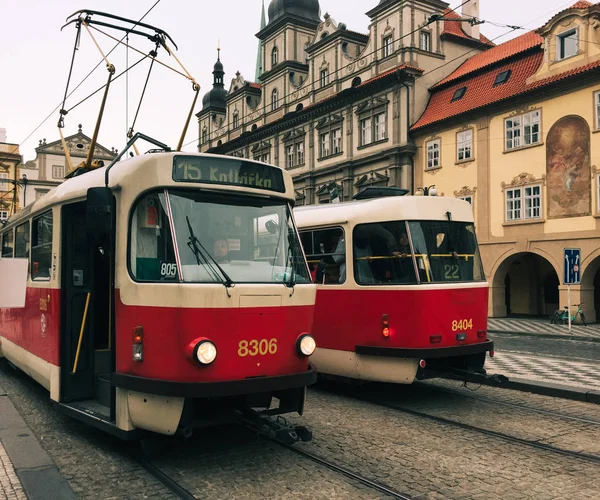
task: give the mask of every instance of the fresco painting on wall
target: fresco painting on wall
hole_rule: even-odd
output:
[[[547,136],[547,172],[548,214],[549,219],[590,215],[591,211],[591,194],[590,177],[591,173],[590,158],[590,131],[587,122],[581,117],[572,115],[564,117],[554,124]]]

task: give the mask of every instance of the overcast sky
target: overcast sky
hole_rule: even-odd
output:
[[[155,4],[156,0],[53,0],[0,0],[3,38],[0,48],[0,65],[3,74],[0,83],[0,128],[7,128],[7,142],[20,144],[25,161],[33,160],[40,139],[45,138],[49,142],[59,139],[57,127],[59,106],[64,94],[76,33],[73,24],[60,31],[67,17],[83,7],[137,20]],[[212,70],[216,57],[217,42],[220,38],[221,58],[224,65],[226,89],[238,69],[246,80],[254,80],[257,46],[255,34],[259,29],[262,0],[160,0],[144,21],[168,32],[178,46],[177,57],[202,87],[194,113],[201,109],[201,98],[212,86]],[[193,96],[190,83],[181,76],[155,64],[135,129],[176,148]],[[124,76],[112,84],[98,141],[104,146],[121,150],[125,145],[127,124],[131,125],[142,90],[149,64],[148,60],[141,63],[129,73],[128,94]],[[558,11],[570,6],[576,0],[480,0],[480,18],[491,23],[537,28]],[[329,13],[336,22],[345,22],[350,30],[368,33],[369,18],[364,14],[379,1],[320,0],[322,14]],[[66,115],[63,135],[76,134],[78,124],[82,124],[84,133],[92,137],[102,93],[98,94]],[[89,35],[83,29],[80,47],[76,55],[70,90],[77,86],[102,58]],[[108,73],[103,63],[66,102],[67,110],[106,82]],[[524,32],[518,31],[501,38],[510,29],[486,23],[481,26],[481,32],[498,43]],[[195,151],[198,137],[197,120],[193,117],[186,137],[184,150]],[[119,48],[109,58],[119,75],[126,67],[125,49]],[[130,43],[145,53],[152,49],[151,42],[144,38],[130,37]],[[106,54],[116,43],[95,31],[94,36]],[[161,49],[158,58],[175,67],[177,63]],[[129,60],[130,66],[142,56],[130,51]],[[451,1],[451,8],[459,6],[463,1]],[[130,114],[126,122],[126,108]]]

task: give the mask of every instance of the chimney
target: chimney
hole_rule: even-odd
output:
[[[462,8],[462,18],[474,18],[479,19],[479,0],[472,0],[464,4]],[[480,39],[480,29],[478,24],[473,26],[467,22],[462,22],[462,27],[465,33],[469,36],[478,40]]]
[[[7,139],[6,130],[5,128],[0,128],[0,143],[5,143]]]

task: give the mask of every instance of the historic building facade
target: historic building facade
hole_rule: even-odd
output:
[[[441,195],[464,198],[473,204],[484,266],[490,285],[490,316],[505,316],[510,314],[547,315],[567,304],[567,287],[563,285],[564,248],[581,248],[581,260],[578,265],[582,285],[572,286],[572,303],[586,302],[583,308],[588,320],[600,320],[600,172],[597,161],[600,150],[600,5],[581,1],[554,16],[542,27],[473,57],[431,88],[431,99],[424,114],[410,130],[417,150],[415,174],[417,186],[435,185]]]
[[[20,164],[21,181],[19,185],[19,198],[22,207],[32,203],[51,189],[63,182],[64,178],[69,172],[67,161],[61,139],[47,144],[45,137],[35,149],[36,153],[36,159]],[[64,138],[74,167],[86,159],[91,145],[91,138],[82,133],[82,126],[78,125],[78,132]],[[93,160],[101,160],[107,163],[111,161],[116,157],[117,151],[108,149],[96,143]]]
[[[20,200],[18,194],[18,188],[20,179],[18,166],[21,162],[21,155],[19,149],[19,145],[6,142],[0,142],[0,221],[4,221],[18,209]]]
[[[199,151],[227,154],[269,162],[287,169],[293,175],[298,204],[327,203],[334,188],[346,201],[367,185],[398,186],[414,190],[413,166],[417,150],[409,135],[410,126],[423,112],[429,98],[428,88],[458,67],[468,55],[478,53],[494,45],[479,33],[478,24],[461,22],[458,14],[448,10],[448,4],[437,0],[382,0],[367,13],[371,21],[368,34],[353,32],[326,14],[321,18],[318,0],[272,0],[268,8],[269,20],[257,35],[261,48],[259,83],[246,81],[238,72],[226,90],[224,78],[224,67],[219,57],[213,71],[214,79],[213,89],[204,96],[202,110],[197,114],[199,129]],[[464,5],[462,14],[469,18],[478,17],[478,1]]]

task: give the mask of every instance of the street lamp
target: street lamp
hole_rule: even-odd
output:
[[[430,186],[422,188],[417,188],[417,190],[415,194],[415,196],[437,196],[438,192],[434,185],[430,185]]]

